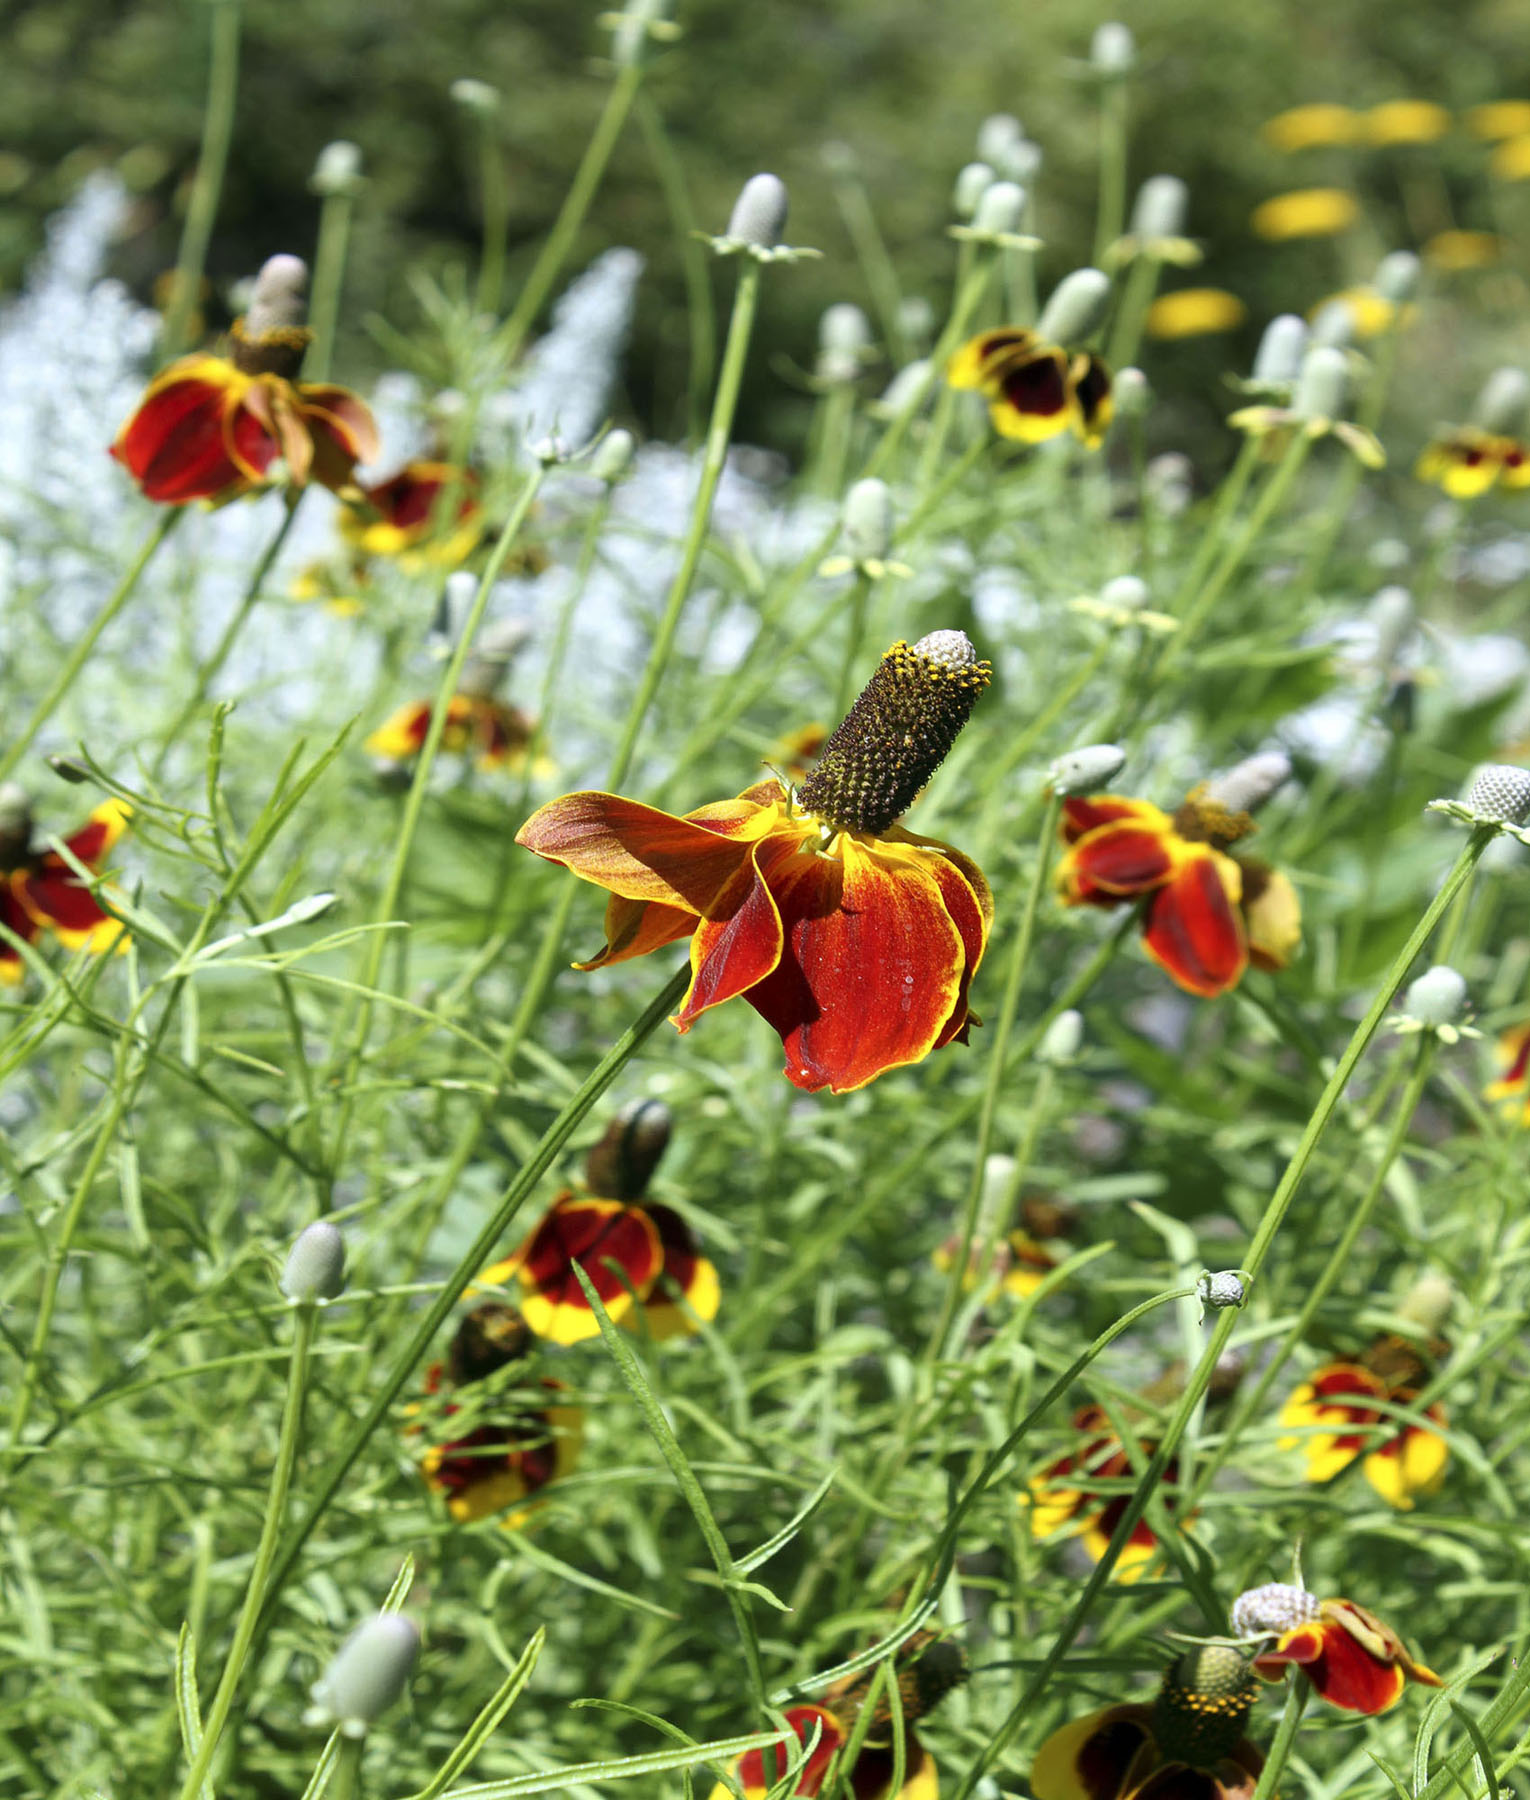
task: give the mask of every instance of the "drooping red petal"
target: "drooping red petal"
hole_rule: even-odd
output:
[[[697,928],[698,918],[690,912],[652,902],[633,901],[614,895],[608,901],[605,921],[606,947],[592,959],[573,965],[578,969],[587,971],[644,955],[691,934]]]
[[[302,413],[315,438],[331,445],[338,464],[343,461],[347,473],[356,462],[371,463],[380,455],[381,442],[372,413],[358,395],[342,385],[299,384],[297,391]],[[331,470],[325,465],[325,452],[318,445],[315,473],[327,483]]]
[[[764,872],[781,917],[786,940],[775,972],[746,991],[749,1000],[783,1038],[788,1079],[804,1090],[846,1092],[864,1085],[888,1069],[922,1059],[933,1048],[957,1001],[966,958],[964,943],[934,879],[906,857],[842,833],[837,857],[800,847]]]
[[[194,358],[173,367],[151,384],[137,410],[124,425],[110,452],[132,473],[148,500],[173,505],[215,496],[241,480],[241,471],[229,456],[222,429],[231,384],[223,375],[239,380],[232,368],[210,358]]]
[[[919,858],[920,864],[937,882],[949,913],[962,937],[965,957],[957,1001],[934,1046],[940,1049],[964,1033],[969,1021],[968,998],[971,982],[982,960],[995,912],[990,888],[980,868],[973,860],[946,844],[894,827],[885,836],[893,842],[910,844],[930,853]]]
[[[692,982],[672,1023],[684,1034],[704,1011],[746,991],[771,974],[780,962],[783,948],[783,924],[768,884],[771,870],[796,853],[796,844],[772,839],[754,849],[755,880],[740,903],[725,918],[700,920],[691,941]]]
[[[1390,1708],[1400,1698],[1407,1680],[1401,1667],[1371,1655],[1350,1633],[1332,1620],[1317,1620],[1284,1635],[1275,1648],[1255,1661],[1261,1672],[1275,1669],[1285,1661],[1302,1666],[1320,1698],[1341,1709],[1373,1716]]]
[[[37,922],[50,925],[63,934],[88,934],[105,922],[116,924],[61,860],[55,857],[44,859],[44,866],[30,871],[17,871],[14,878],[16,897]]]
[[[94,809],[87,824],[63,840],[72,855],[89,867],[99,864],[125,832],[131,817],[131,808],[121,801],[111,800]]]
[[[1172,879],[1151,895],[1145,912],[1143,938],[1148,951],[1182,988],[1203,997],[1214,997],[1235,986],[1248,966],[1246,933],[1234,894],[1228,893],[1228,868],[1236,884],[1236,864],[1208,848],[1200,846],[1200,853],[1187,856]]]
[[[260,389],[255,386],[224,423],[224,446],[227,456],[241,478],[253,482],[261,481],[281,451]]]
[[[630,900],[658,902],[701,917],[724,918],[753,886],[752,846],[703,825],[615,795],[585,791],[545,804],[519,829],[516,842],[599,886]]]
[[[39,928],[36,922],[21,904],[14,891],[16,874],[0,876],[0,924],[16,937],[29,944],[36,940]],[[18,950],[8,943],[0,940],[0,982],[13,985],[23,979],[25,966]]]
[[[1119,1800],[1126,1791],[1129,1773],[1142,1754],[1151,1750],[1151,1711],[1147,1706],[1127,1704],[1106,1708],[1066,1724],[1044,1741],[1034,1759],[1029,1786],[1036,1800]]]
[[[844,1732],[834,1714],[821,1706],[799,1705],[787,1708],[784,1717],[803,1747],[810,1742],[816,1730],[821,1729],[817,1746],[801,1768],[793,1793],[797,1796],[817,1796],[832,1756],[844,1739]],[[744,1753],[735,1768],[739,1783],[750,1800],[767,1792],[784,1775],[787,1765],[788,1746],[780,1745],[772,1750],[774,1775],[771,1781],[766,1780],[765,1752],[759,1749]]]
[[[1102,898],[1110,902],[1147,893],[1171,880],[1182,863],[1183,847],[1171,829],[1157,829],[1132,818],[1105,823],[1082,836],[1064,855],[1058,869],[1058,884],[1065,900],[1074,903]]]
[[[1076,796],[1066,798],[1063,803],[1060,829],[1063,843],[1072,844],[1085,834],[1103,825],[1126,819],[1133,819],[1149,828],[1164,831],[1171,828],[1172,821],[1161,809],[1145,801],[1106,794],[1090,797]]]
[[[691,1230],[679,1213],[666,1205],[650,1203],[644,1207],[658,1232],[663,1256],[662,1277],[643,1307],[648,1333],[659,1341],[696,1330],[689,1315],[672,1299],[668,1291],[670,1282],[678,1289],[693,1314],[706,1323],[716,1317],[721,1297],[716,1268],[702,1253]]]
[[[573,1268],[578,1263],[611,1317],[618,1320],[631,1308],[634,1292],[640,1300],[646,1296],[661,1266],[662,1253],[656,1228],[642,1209],[600,1199],[558,1200],[513,1258],[484,1272],[480,1281],[504,1281],[515,1273],[522,1286],[521,1310],[528,1326],[539,1335],[565,1345],[598,1335],[599,1327]]]

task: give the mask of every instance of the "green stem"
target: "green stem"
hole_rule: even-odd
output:
[[[198,672],[193,693],[177,714],[157,752],[151,770],[154,779],[158,780],[182,732],[203,704],[212,686],[225,665],[261,594],[261,590],[291,529],[303,491],[297,490],[286,493],[284,517],[254,569],[237,608],[226,626],[211,656]]]
[[[231,144],[237,98],[241,27],[240,0],[211,0],[211,47],[208,91],[199,156],[178,252],[172,296],[161,339],[161,351],[166,359],[177,354],[187,343],[189,325],[196,310]]]
[[[952,1800],[964,1800],[1004,1752],[1037,1703],[1087,1621],[1124,1548],[1142,1517],[1202,1400],[1236,1323],[1238,1308],[1223,1310],[1145,1469],[1126,1502],[1108,1544],[1037,1671],[1006,1718],[963,1777]],[[1261,1219],[1241,1266],[1251,1282],[1260,1273],[1318,1144],[1358,1064],[1414,962],[1457,892],[1470,881],[1477,862],[1496,833],[1492,827],[1477,827],[1461,851],[1447,877],[1393,963],[1329,1079]]]
[[[1271,1800],[1294,1743],[1303,1713],[1312,1692],[1311,1683],[1303,1671],[1293,1669],[1277,1733],[1266,1757],[1251,1800]]]
[[[125,607],[151,559],[182,518],[185,508],[176,506],[161,513],[139,553],[112,594],[62,665],[28,720],[0,755],[0,781],[10,775],[75,681],[105,630]]]
[[[1106,361],[1112,369],[1119,369],[1130,364],[1135,358],[1157,286],[1162,267],[1160,259],[1147,253],[1137,257],[1128,276],[1106,353]]]
[[[1097,216],[1093,259],[1096,266],[1102,266],[1109,248],[1121,236],[1124,225],[1127,173],[1128,94],[1124,79],[1107,77],[1101,94],[1100,117],[1100,159]]]
[[[926,1366],[931,1368],[940,1356],[960,1302],[977,1228],[986,1164],[992,1143],[995,1118],[1006,1071],[1007,1053],[1023,987],[1041,895],[1044,888],[1063,798],[1055,791],[1048,798],[1021,920],[1009,957],[1002,1000],[979,1111],[973,1153],[973,1165],[963,1209],[958,1245],[948,1278],[942,1309],[926,1349]]]
[[[497,107],[479,115],[479,141],[481,180],[482,248],[476,302],[477,314],[493,319],[498,316],[503,291],[510,213],[510,191],[499,140]]]
[[[325,1800],[356,1800],[361,1791],[360,1773],[365,1739],[358,1737],[341,1736],[337,1752],[333,1774],[325,1793]]]
[[[643,77],[642,65],[636,61],[620,68],[594,132],[589,141],[563,205],[526,280],[500,336],[499,348],[506,361],[514,359],[545,303],[563,267],[631,109]]]
[[[580,1122],[681,998],[690,979],[689,966],[682,967],[613,1046],[561,1110],[509,1184],[478,1233],[422,1316],[364,1413],[350,1431],[317,1486],[313,1500],[275,1563],[268,1585],[268,1609],[291,1574],[311,1534],[455,1306],[475,1275],[488,1264],[513,1220]]]
[[[847,604],[848,622],[845,653],[831,714],[835,720],[843,719],[856,692],[856,672],[866,634],[867,618],[872,587],[870,578],[859,571]]]
[[[707,250],[697,235],[698,225],[679,159],[665,129],[662,116],[648,95],[639,91],[634,108],[658,176],[675,232],[686,290],[689,343],[689,369],[687,387],[688,440],[694,443],[701,435],[706,398],[711,389],[717,350],[716,313]]]
[[[252,1644],[269,1573],[285,1511],[300,1438],[308,1362],[317,1310],[310,1304],[296,1308],[286,1400],[264,1518],[241,1609],[221,1678],[204,1723],[202,1742],[180,1791],[180,1800],[197,1800],[216,1754]]]
[[[355,202],[354,192],[347,190],[326,195],[321,210],[315,253],[308,322],[313,334],[304,363],[303,379],[318,384],[328,380],[333,354]]]
[[[864,186],[856,175],[840,171],[830,174],[834,196],[878,315],[883,336],[895,366],[902,366],[912,355],[901,317],[901,291],[897,271],[880,230]]]
[[[995,254],[988,247],[980,247],[963,272],[960,267],[952,311],[932,352],[927,379],[911,394],[878,443],[863,472],[869,477],[885,471],[935,383],[940,383],[940,393],[920,467],[918,487],[927,487],[939,462],[955,401],[954,391],[944,381],[945,366],[966,335],[973,316],[983,300],[998,265]]]

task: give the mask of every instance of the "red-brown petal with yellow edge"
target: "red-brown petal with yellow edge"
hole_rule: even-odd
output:
[[[836,1717],[824,1708],[800,1704],[786,1709],[785,1719],[804,1747],[812,1740],[815,1730],[821,1731],[817,1745],[800,1770],[793,1795],[814,1797],[818,1792],[832,1756],[844,1739],[844,1733]],[[774,1783],[766,1780],[764,1750],[747,1751],[738,1761],[734,1771],[745,1794],[751,1797],[765,1794]],[[773,1748],[774,1780],[779,1781],[785,1772],[789,1747],[783,1744]]]
[[[1128,1773],[1141,1752],[1151,1744],[1149,1707],[1138,1705],[1120,1705],[1097,1711],[1063,1726],[1044,1741],[1034,1758],[1029,1785],[1035,1800],[1117,1800],[1125,1792]]]
[[[57,858],[44,858],[44,866],[34,871],[18,871],[14,877],[16,897],[37,922],[50,925],[64,934],[89,934],[110,919],[89,890],[81,886],[76,876]]]
[[[1176,858],[1177,840],[1170,831],[1153,829],[1133,819],[1124,819],[1101,825],[1078,840],[1064,858],[1068,891],[1085,898],[1099,892],[1115,898],[1131,897],[1155,890],[1173,877],[1183,858]]]
[[[689,935],[698,927],[698,917],[689,912],[655,903],[628,900],[614,894],[608,902],[605,921],[606,947],[592,959],[573,965],[579,970],[588,971],[645,955]]]
[[[1044,441],[1066,429],[1073,415],[1068,380],[1066,357],[1060,351],[1028,360],[1005,372],[994,384],[994,395],[989,408],[991,421],[1000,435],[1031,443]]]
[[[63,840],[72,855],[87,865],[94,865],[100,862],[120,839],[128,827],[132,809],[124,802],[111,800],[94,809],[87,824]]]
[[[935,881],[941,892],[946,909],[961,936],[965,960],[961,974],[956,1002],[933,1047],[942,1048],[964,1029],[968,1020],[968,997],[972,979],[982,958],[992,917],[992,902],[985,882],[974,864],[967,865],[981,884],[982,896],[987,898],[987,910],[967,874],[953,859],[939,855],[926,855],[920,859],[920,865]]]
[[[520,1307],[530,1329],[559,1343],[573,1343],[598,1334],[599,1328],[573,1268],[577,1261],[613,1320],[629,1311],[633,1293],[643,1299],[657,1275],[662,1259],[657,1231],[644,1211],[614,1202],[590,1199],[557,1202],[512,1261],[524,1291]]]
[[[1133,819],[1150,828],[1165,831],[1171,829],[1172,821],[1161,809],[1145,801],[1106,794],[1092,797],[1075,796],[1064,799],[1060,824],[1061,836],[1065,844],[1074,843],[1085,834],[1103,825],[1126,819]]]
[[[215,495],[240,478],[241,471],[229,458],[222,431],[226,388],[202,377],[181,376],[152,385],[112,446],[112,454],[130,470],[147,498],[158,503],[178,504]]]
[[[332,440],[339,455],[350,464],[376,462],[381,452],[380,437],[371,411],[358,395],[343,386],[324,384],[301,384],[298,389],[299,401],[312,429]]]
[[[906,859],[844,834],[837,840],[840,856],[825,856],[801,848],[772,866],[767,877],[781,916],[786,941],[776,971],[747,991],[747,998],[783,1038],[788,1079],[804,1090],[845,1092],[861,1087],[888,1069],[921,1060],[933,1048],[956,1003],[966,956],[962,940],[934,880]]]
[[[981,334],[971,339],[953,354],[946,367],[946,382],[953,388],[968,390],[990,387],[1011,363],[1024,360],[1033,354],[1039,342],[1034,332],[1018,327],[1002,327]]]
[[[679,1290],[691,1312],[704,1323],[715,1319],[720,1303],[720,1287],[715,1266],[701,1254],[694,1236],[682,1216],[669,1207],[651,1203],[644,1207],[659,1234],[663,1258],[662,1276],[643,1308],[649,1335],[658,1340],[693,1333],[696,1328],[690,1317],[673,1299],[668,1289],[671,1283]]]
[[[14,891],[16,874],[0,876],[0,924],[16,937],[29,944],[37,940],[38,924],[21,904]],[[12,985],[23,980],[25,967],[19,951],[7,942],[0,941],[0,980]]]
[[[783,853],[773,839],[755,850],[756,878],[743,899],[725,918],[700,920],[691,939],[692,981],[672,1023],[684,1034],[704,1011],[743,993],[770,975],[782,958],[783,934],[781,916],[761,871],[781,862]],[[793,847],[788,846],[783,854],[791,856]]]
[[[658,902],[703,917],[725,917],[753,886],[752,847],[698,824],[615,795],[588,791],[571,794],[542,806],[520,829],[515,842],[626,899]]]
[[[224,446],[241,479],[252,482],[263,481],[268,470],[280,453],[280,445],[265,411],[259,387],[252,387],[248,395],[225,416],[223,432]]]
[[[1208,849],[1188,857],[1173,878],[1151,895],[1145,915],[1143,937],[1146,949],[1182,988],[1203,997],[1214,997],[1235,986],[1247,968],[1248,955],[1244,924],[1228,888],[1223,865],[1237,867]]]

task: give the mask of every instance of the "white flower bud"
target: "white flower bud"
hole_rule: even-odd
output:
[[[1344,349],[1352,345],[1356,330],[1356,317],[1350,302],[1342,297],[1335,297],[1322,304],[1312,319],[1310,341],[1312,345]]]
[[[1466,805],[1479,819],[1523,826],[1530,822],[1530,771],[1513,765],[1487,764],[1477,771],[1467,795]]]
[[[1412,252],[1399,250],[1385,256],[1376,269],[1372,284],[1381,296],[1395,305],[1402,305],[1412,300],[1416,295],[1420,279],[1421,265],[1419,257]]]
[[[753,176],[744,184],[733,209],[725,235],[727,239],[751,247],[769,249],[780,242],[787,221],[789,198],[785,184],[775,174],[761,173]]]
[[[1023,186],[1034,183],[1042,168],[1044,157],[1042,147],[1030,139],[1020,138],[1009,146],[997,169],[1003,177],[1018,182]]]
[[[1453,1025],[1460,1019],[1467,1000],[1467,985],[1465,979],[1453,968],[1439,964],[1411,981],[1405,993],[1402,1010],[1409,1017],[1430,1026]]]
[[[1257,382],[1272,384],[1294,383],[1298,377],[1308,343],[1308,331],[1305,321],[1296,314],[1281,314],[1271,320],[1262,335],[1253,366],[1253,379]]]
[[[1078,748],[1064,754],[1053,761],[1048,771],[1049,784],[1055,793],[1065,796],[1090,794],[1108,785],[1120,771],[1126,760],[1126,752],[1118,746],[1110,744],[1097,744]]]
[[[327,1220],[318,1220],[308,1226],[293,1243],[280,1278],[281,1292],[295,1304],[311,1304],[336,1298],[344,1288],[346,1255],[343,1236],[336,1226]]]
[[[490,699],[499,689],[510,665],[531,634],[529,625],[520,619],[502,619],[485,625],[465,662],[458,683],[458,692],[477,698]],[[468,576],[476,590],[477,577]]]
[[[1143,182],[1136,196],[1131,216],[1130,234],[1137,239],[1159,239],[1183,236],[1190,194],[1187,185],[1177,177],[1162,174],[1153,176]]]
[[[626,0],[623,8],[611,21],[614,25],[612,60],[620,67],[631,66],[640,61],[646,48],[651,26],[667,18],[670,8],[667,0]]]
[[[1242,1306],[1246,1298],[1244,1283],[1236,1271],[1205,1271],[1197,1281],[1197,1296],[1203,1306],[1216,1310]]]
[[[602,438],[591,459],[590,472],[597,479],[610,485],[622,479],[630,467],[635,451],[635,441],[630,431],[616,427]]]
[[[975,648],[964,632],[954,629],[943,629],[925,635],[912,646],[913,654],[944,667],[954,669],[969,667],[979,661]]]
[[[870,347],[872,340],[871,326],[864,311],[855,303],[841,302],[829,306],[821,316],[819,324],[819,344],[822,349],[844,352],[858,357]]]
[[[927,357],[909,363],[895,374],[876,404],[876,413],[885,418],[896,418],[916,402],[916,398],[922,403],[928,401],[934,388],[932,363]]]
[[[1291,776],[1292,765],[1289,757],[1282,751],[1269,751],[1256,754],[1214,777],[1206,784],[1206,798],[1232,812],[1255,812],[1266,803]]]
[[[1439,1333],[1448,1319],[1455,1300],[1455,1291],[1449,1280],[1436,1272],[1427,1272],[1415,1283],[1398,1310],[1400,1316],[1432,1335]]]
[[[359,1737],[404,1694],[418,1657],[420,1642],[418,1627],[402,1614],[380,1614],[357,1627],[348,1637],[312,1690],[315,1709],[308,1716],[312,1722],[335,1721],[347,1736]]]
[[[301,326],[305,318],[308,271],[306,264],[296,256],[282,254],[271,257],[262,266],[255,279],[246,311],[244,330],[250,338],[258,338],[274,332]]]
[[[1527,402],[1530,398],[1530,381],[1520,369],[1509,365],[1497,369],[1491,374],[1478,395],[1473,411],[1473,422],[1485,430],[1497,434],[1517,435],[1523,428]]]
[[[1014,183],[1007,181],[994,181],[984,189],[978,201],[973,218],[973,230],[998,236],[1013,233],[1020,227],[1025,201],[1024,190]]]
[[[979,128],[976,143],[978,158],[984,163],[995,164],[1002,162],[1009,149],[1023,138],[1023,128],[1020,121],[1012,114],[1000,112],[985,118]]]
[[[1320,1607],[1317,1598],[1302,1588],[1289,1584],[1269,1583],[1243,1593],[1234,1601],[1230,1615],[1233,1634],[1241,1638],[1283,1633],[1320,1617]]]
[[[1331,421],[1341,416],[1347,396],[1349,383],[1348,366],[1343,352],[1333,347],[1319,346],[1308,351],[1303,361],[1292,408],[1300,420]]]
[[[324,197],[354,196],[364,184],[362,172],[362,152],[357,144],[344,140],[338,140],[325,146],[319,153],[309,184],[312,191]]]
[[[1150,595],[1147,584],[1139,577],[1129,574],[1115,577],[1105,583],[1100,592],[1100,600],[1109,606],[1126,611],[1135,611],[1147,605]]]
[[[1090,337],[1103,321],[1109,302],[1111,287],[1110,278],[1099,269],[1086,267],[1074,271],[1064,278],[1052,292],[1037,327],[1039,336],[1046,342],[1072,347]]]
[[[1152,400],[1152,389],[1144,372],[1133,364],[1115,373],[1112,389],[1112,395],[1116,412],[1127,418],[1139,416],[1146,412]]]
[[[1091,45],[1090,63],[1097,72],[1111,76],[1120,76],[1128,73],[1135,67],[1136,47],[1132,32],[1125,24],[1118,22],[1103,22],[1095,29]]]
[[[491,117],[498,109],[501,98],[499,89],[487,82],[474,78],[461,78],[452,82],[449,89],[450,99],[465,110],[482,118]]]
[[[984,195],[996,179],[995,169],[984,161],[975,161],[967,164],[959,171],[953,188],[952,208],[957,217],[967,221],[973,219]]]
[[[900,300],[898,311],[899,324],[905,336],[916,343],[927,341],[933,333],[936,322],[934,308],[923,295],[907,295]]]
[[[885,561],[892,543],[894,520],[891,493],[886,483],[874,476],[856,482],[847,493],[843,517],[843,535],[846,552],[855,562]]]
[[[1083,1016],[1077,1009],[1066,1009],[1057,1016],[1049,1026],[1035,1052],[1035,1060],[1044,1065],[1059,1067],[1068,1065],[1075,1061],[1082,1047],[1084,1028]]]

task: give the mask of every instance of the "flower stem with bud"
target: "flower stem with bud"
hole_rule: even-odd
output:
[[[1252,1800],[1272,1800],[1279,1780],[1294,1744],[1301,1720],[1312,1691],[1311,1683],[1303,1672],[1295,1670],[1288,1682],[1285,1703],[1279,1724],[1254,1790]]]

